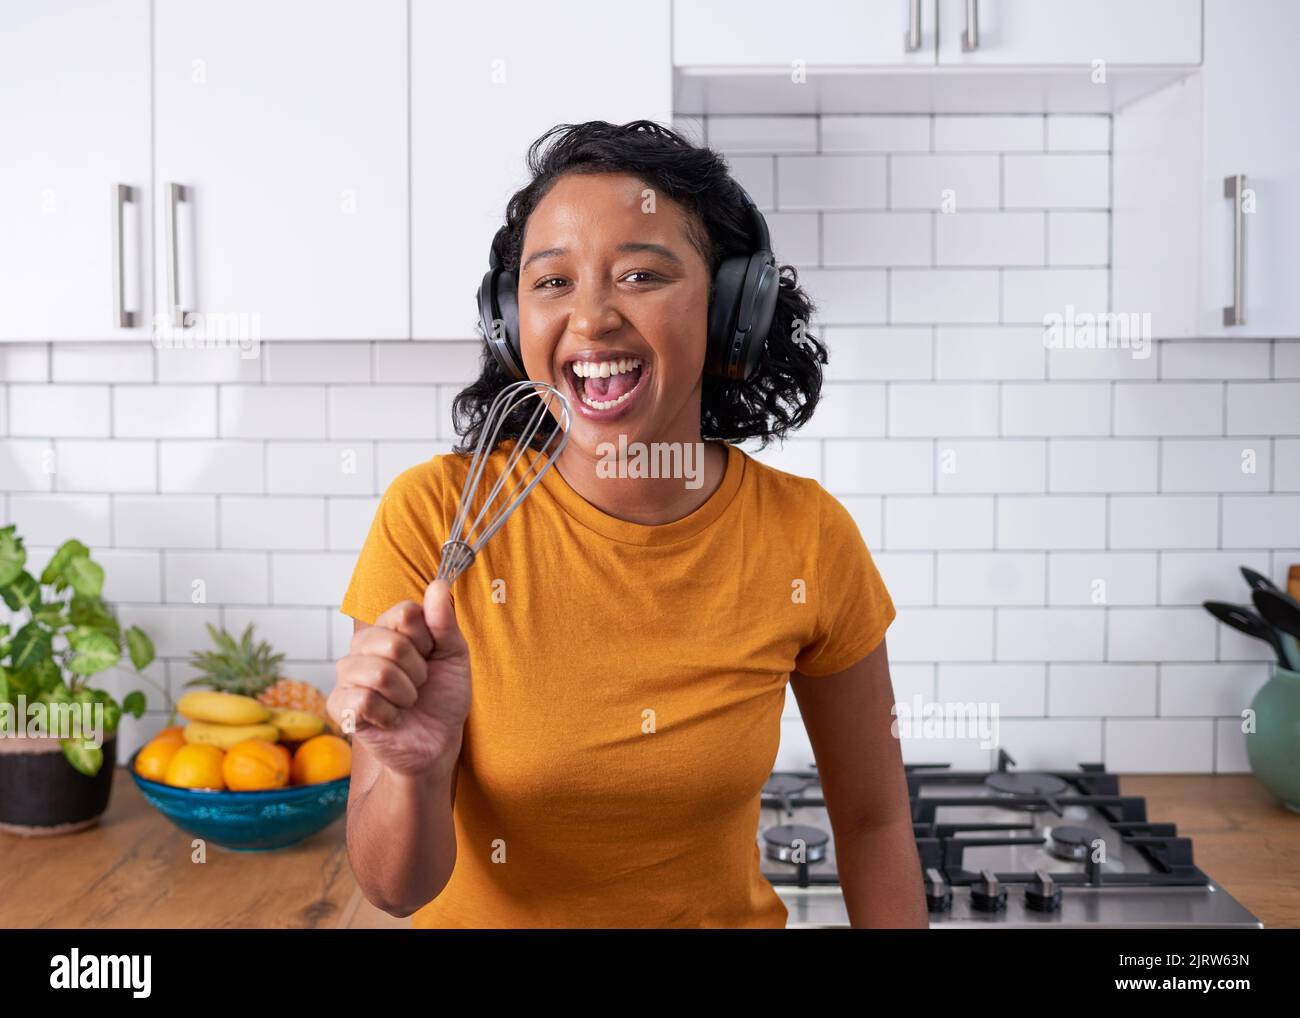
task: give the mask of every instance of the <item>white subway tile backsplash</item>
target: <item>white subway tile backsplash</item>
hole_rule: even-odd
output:
[[[215,437],[217,433],[217,396],[215,387],[194,385],[118,385],[113,389],[113,433],[116,438],[146,437],[167,438],[194,438]]]
[[[1048,667],[1048,713],[1055,717],[1155,716],[1157,703],[1157,669],[1155,665],[1131,664],[1052,664]]]
[[[1100,661],[1104,658],[1106,613],[1098,609],[1086,608],[1000,608],[997,613],[996,628],[996,659],[1000,661],[1046,661],[1055,662]]]
[[[900,324],[928,323],[957,324],[997,322],[999,317],[998,269],[916,269],[902,268],[890,270],[889,310],[890,322]]]
[[[936,328],[935,355],[935,377],[940,380],[1043,379],[1046,373],[1046,352],[1042,340],[1042,328],[1035,326],[940,326]]]
[[[1278,438],[1273,441],[1274,450],[1273,459],[1274,466],[1273,483],[1274,490],[1280,492],[1300,492],[1300,439],[1292,439]],[[0,456],[3,456],[3,443],[0,443]]]
[[[266,381],[270,383],[286,383],[369,382],[371,378],[371,345],[363,342],[335,342],[324,343],[288,343],[268,344],[264,351]]]
[[[1007,384],[1002,390],[1001,413],[1002,434],[1009,436],[1083,436],[1108,434],[1110,426],[1111,394],[1109,385],[1094,383],[1058,383]]]
[[[996,435],[998,421],[998,391],[995,385],[976,383],[963,384],[957,383],[898,383],[890,387],[889,414],[889,435],[900,437],[935,437],[947,435]]]
[[[155,496],[123,495],[115,497],[113,502],[114,546],[118,548],[208,549],[217,548],[217,498],[210,496]]]
[[[858,527],[864,541],[870,549],[880,548],[883,544],[883,499],[875,496],[836,496],[850,513]]]
[[[824,385],[816,412],[809,424],[799,432],[806,437],[855,437],[884,436],[886,428],[885,411],[886,393],[884,384],[851,382],[829,382]]]
[[[821,151],[828,153],[868,152],[879,153],[914,151],[929,151],[932,119],[928,116],[884,115],[826,115],[821,118]]]
[[[1187,720],[1156,720],[1110,719],[1106,721],[1106,750],[1104,762],[1108,771],[1119,773],[1209,772],[1213,770],[1214,722],[1209,719]]]
[[[925,608],[917,607],[899,613],[888,633],[888,648],[891,661],[948,662],[993,661],[993,608]]]
[[[1172,380],[1196,380],[1219,381],[1230,379],[1268,379],[1270,374],[1270,342],[1234,339],[1221,342],[1194,341],[1188,342],[1169,341],[1161,343],[1161,378]]]
[[[168,493],[206,493],[257,494],[265,490],[264,465],[265,452],[263,443],[247,441],[161,441],[159,445],[159,490]]]
[[[431,341],[404,343],[376,343],[371,346],[374,369],[374,381],[382,383],[454,383],[458,385],[470,384],[478,375],[483,349],[481,342],[463,342]],[[794,260],[780,249],[781,231],[777,224],[788,221],[790,216],[773,215],[767,217],[774,241],[778,246],[778,256],[785,260]]]
[[[268,599],[268,581],[267,558],[266,553],[223,550],[219,552],[167,552],[164,556],[164,600],[171,603],[202,604],[266,604]]]
[[[1295,379],[1300,378],[1300,340],[1279,341],[1273,343],[1273,378],[1278,379]]]
[[[1046,442],[1033,440],[941,441],[936,442],[936,454],[938,466],[937,485],[939,493],[976,493],[1001,494],[1039,493],[1046,491]]]
[[[1099,549],[1106,546],[1106,499],[1102,497],[1038,496],[999,497],[997,507],[997,548],[1002,549]]]
[[[157,460],[156,443],[149,441],[106,441],[58,440],[55,444],[56,471],[54,478],[56,490],[71,492],[131,492],[154,491],[157,487]]]
[[[1221,664],[1211,663],[1177,664],[1172,663],[1161,666],[1159,683],[1160,715],[1168,717],[1184,717],[1228,716],[1240,719],[1243,711],[1249,708],[1256,693],[1269,679],[1270,669],[1263,663],[1237,663]]]
[[[1048,556],[1048,600],[1051,605],[1073,606],[1150,605],[1156,601],[1157,554],[1150,552],[1081,552],[1053,551]]]
[[[52,490],[57,466],[54,443],[44,438],[0,440],[0,481],[7,490],[15,492]]]
[[[826,487],[835,495],[848,494],[931,494],[934,490],[935,463],[933,445],[930,441],[890,439],[874,441],[828,441],[825,445]]]
[[[952,115],[936,117],[934,123],[934,151],[975,152],[1042,151],[1044,146],[1044,117],[1035,115],[999,116]]]
[[[362,547],[379,504],[379,497],[349,498],[334,497],[327,500],[327,543],[330,551],[358,550]]]
[[[1118,383],[1115,388],[1115,434],[1120,435],[1215,435],[1223,433],[1223,390],[1221,385],[1206,383]]]
[[[1109,214],[1105,212],[1048,212],[1047,217],[1047,262],[1054,266],[1096,266],[1109,264]]]
[[[51,379],[50,365],[52,348],[46,344],[7,344],[0,344],[0,382],[47,382]]]
[[[1242,603],[1249,600],[1240,567],[1245,566],[1267,575],[1269,571],[1268,552],[1230,551],[1179,552],[1167,551],[1160,553],[1160,587],[1158,603],[1162,605],[1198,605],[1207,599]]]
[[[1110,498],[1110,546],[1119,549],[1147,549],[1166,550],[1214,548],[1218,540],[1219,509],[1217,499],[1210,496],[1172,495],[1116,495]]]
[[[329,394],[329,433],[332,438],[374,437],[379,438],[438,438],[441,419],[433,386],[397,386],[371,387],[349,386],[331,388]]]
[[[324,438],[326,434],[326,389],[322,386],[260,386],[228,385],[220,388],[220,435],[226,438]]]
[[[220,499],[220,547],[224,549],[281,549],[324,550],[326,546],[326,500],[322,498],[302,497],[245,497],[231,496]]]
[[[929,266],[932,261],[932,216],[921,212],[828,212],[823,216],[821,264],[828,267],[860,266],[865,267],[910,266]]]
[[[374,493],[382,493],[396,476],[406,469],[419,463],[425,462],[434,456],[452,452],[455,444],[452,440],[431,442],[376,442],[375,459],[376,483]],[[359,491],[351,494],[366,494]]]
[[[8,387],[9,435],[15,437],[55,438],[60,437],[109,438],[111,423],[109,386],[98,385],[14,384]]]
[[[817,152],[818,119],[813,116],[710,116],[707,120],[707,138],[710,147],[722,152],[752,153],[757,152]]]
[[[1104,152],[1110,150],[1110,117],[1091,115],[1048,115],[1046,121],[1047,147],[1049,151],[1082,152]]]
[[[1109,156],[1088,154],[1009,154],[1003,157],[1003,208],[1105,209],[1109,207]]]
[[[938,666],[937,685],[937,700],[946,703],[970,703],[996,706],[999,717],[1041,717],[1045,712],[1046,666],[1042,664],[1012,664],[999,662],[995,664],[981,663],[946,663]]]
[[[217,606],[187,603],[183,605],[158,606],[126,605],[119,610],[119,620],[123,626],[137,625],[149,635],[155,646],[158,658],[188,658],[196,649],[211,646],[211,639],[205,625],[220,625],[220,611]]]
[[[819,217],[816,212],[773,212],[765,215],[775,256],[779,264],[817,264],[821,256],[821,247]],[[478,351],[475,349],[472,361],[466,355],[463,377],[435,379],[466,384],[472,381],[478,374]],[[407,378],[401,379],[393,378],[389,381],[409,381],[414,379]],[[448,374],[447,369],[443,367],[442,374]],[[458,344],[462,346],[472,346],[472,344]]]
[[[1227,387],[1227,434],[1278,435],[1300,435],[1300,382],[1228,382]]]
[[[866,155],[819,155],[797,156],[777,156],[776,163],[776,204],[782,210],[814,209],[818,210],[860,209],[886,208],[886,172],[885,157]]]
[[[1049,316],[1055,315],[1065,319],[1074,307],[1076,315],[1083,312],[1095,314],[1105,312],[1108,302],[1108,272],[1103,269],[1082,269],[1050,268],[1042,269],[1008,268],[1002,271],[1002,319],[1009,323],[1034,323],[1042,326],[1049,323]]]
[[[1265,437],[1256,439],[1186,439],[1170,438],[1162,441],[1161,470],[1161,490],[1169,492],[1264,492],[1269,490],[1271,474],[1271,440]]]
[[[999,157],[995,155],[912,155],[891,155],[889,171],[889,207],[896,209],[922,209],[956,214],[973,209],[999,207]]]
[[[1047,351],[1048,377],[1053,380],[1139,380],[1156,378],[1158,361],[1156,353],[1149,342],[1143,347],[1112,347],[1096,349],[1080,348],[1052,348]]]
[[[994,499],[987,497],[938,496],[934,497],[889,497],[884,502],[884,547],[893,550],[929,550],[937,548],[962,549],[991,549],[993,545]]]
[[[928,327],[833,327],[826,328],[818,338],[829,347],[828,363],[823,370],[827,381],[853,381],[860,380],[883,381],[929,379],[933,371],[932,330]]]
[[[328,659],[330,655],[328,627],[331,613],[319,608],[281,608],[262,605],[255,608],[231,607],[224,610],[224,626],[238,638],[249,624],[254,626],[253,639],[268,641],[275,650],[291,660]]]
[[[883,324],[886,320],[886,271],[867,269],[800,269],[799,274],[801,284],[807,286],[816,296],[819,321],[828,325],[857,325],[878,323]]]
[[[156,603],[162,600],[161,552],[154,550],[95,549],[92,556],[105,570],[103,597],[113,604],[129,602],[142,603]]]
[[[940,552],[937,557],[936,603],[942,606],[984,606],[999,607],[1023,605],[1042,605],[1045,600],[1045,555],[1041,553],[997,552]]]
[[[76,538],[94,550],[110,545],[110,501],[107,495],[37,494],[13,493],[8,496],[8,522],[16,524],[18,534],[30,544],[58,546],[68,539]]]
[[[1049,459],[1049,487],[1051,491],[1064,493],[1155,492],[1158,488],[1158,461],[1159,443],[1153,440],[1112,440],[1060,439],[1050,442]]]
[[[267,492],[278,495],[369,495],[375,493],[374,443],[365,441],[341,442],[272,442],[267,444]]]
[[[939,266],[984,266],[1039,265],[1045,261],[1045,220],[1042,212],[986,212],[973,211],[950,215],[936,215],[934,219],[936,233],[935,264]]]
[[[1223,511],[1222,548],[1263,548],[1289,546],[1295,543],[1297,531],[1300,527],[1300,496],[1277,494],[1273,495],[1222,495]]]
[[[152,382],[154,369],[153,349],[151,343],[83,343],[62,342],[51,345],[51,380],[58,383]],[[5,377],[0,370],[0,380]]]
[[[356,557],[353,552],[272,552],[271,557],[271,603],[277,605],[336,607],[351,577]]]
[[[873,560],[896,606],[932,606],[935,602],[935,575],[934,556],[928,553],[908,552],[879,552],[873,555]]]

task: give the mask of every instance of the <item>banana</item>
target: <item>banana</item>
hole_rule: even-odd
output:
[[[272,710],[251,697],[217,691],[193,691],[183,695],[176,704],[176,709],[188,719],[227,725],[246,725],[268,722]]]
[[[250,739],[262,739],[273,743],[279,740],[279,730],[273,725],[268,723],[239,725],[214,723],[197,720],[189,723],[185,729],[184,736],[187,743],[212,745],[224,750],[228,750],[237,743]]]
[[[301,742],[325,732],[326,720],[311,712],[300,710],[272,708],[270,723],[278,729],[283,740],[290,742]]]

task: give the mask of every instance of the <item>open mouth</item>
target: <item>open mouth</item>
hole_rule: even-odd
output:
[[[632,402],[641,390],[644,379],[648,373],[646,363],[638,356],[597,360],[579,359],[566,364],[566,376],[586,415],[604,417],[622,409]]]

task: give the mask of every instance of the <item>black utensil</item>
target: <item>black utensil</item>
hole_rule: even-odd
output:
[[[1243,577],[1252,590],[1263,589],[1278,590],[1279,588],[1266,576],[1248,567],[1242,566],[1239,569]]]
[[[1240,566],[1240,572],[1252,591],[1252,598],[1260,615],[1279,632],[1285,656],[1291,669],[1300,669],[1300,641],[1296,633],[1281,625],[1260,607],[1259,601],[1255,599],[1256,591],[1276,592],[1289,600],[1289,596],[1266,576],[1248,567]]]
[[[1274,650],[1280,664],[1287,669],[1291,668],[1281,636],[1276,629],[1248,607],[1219,601],[1205,601],[1202,606],[1218,620],[1245,634],[1267,642]]]
[[[1265,621],[1283,633],[1293,638],[1300,638],[1300,602],[1279,589],[1257,588],[1252,592],[1252,598],[1259,613]],[[1291,667],[1295,668],[1298,662],[1293,662]]]

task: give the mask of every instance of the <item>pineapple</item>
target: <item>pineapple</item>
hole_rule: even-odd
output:
[[[326,697],[320,690],[306,682],[280,677],[277,669],[286,655],[274,652],[266,641],[253,642],[253,624],[249,623],[238,642],[223,628],[219,630],[209,624],[207,628],[217,648],[213,651],[195,652],[190,663],[203,674],[188,682],[187,686],[200,685],[219,691],[254,697],[266,707],[306,711],[321,717],[335,734],[339,733],[338,727],[326,712]]]

